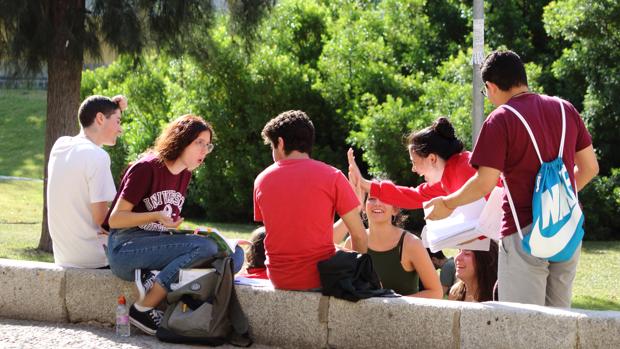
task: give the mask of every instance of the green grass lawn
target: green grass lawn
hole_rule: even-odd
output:
[[[0,150],[0,175],[43,179],[43,170],[45,135],[46,91],[40,90],[14,90],[0,89]]]

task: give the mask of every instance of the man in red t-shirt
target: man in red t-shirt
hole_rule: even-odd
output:
[[[359,201],[344,175],[337,169],[319,161],[310,158],[314,139],[314,127],[308,116],[302,111],[287,111],[270,120],[261,132],[266,144],[271,144],[274,163],[257,176],[254,186],[254,219],[264,223],[266,231],[264,243],[268,276],[276,288],[294,290],[311,290],[321,287],[317,263],[334,255],[333,233],[334,213],[338,214],[346,224],[352,237],[353,249],[364,254],[367,249],[367,237],[359,213]]]
[[[557,158],[562,130],[561,102],[566,110],[566,131],[562,159],[567,169],[575,169],[569,175],[575,189],[579,192],[598,172],[598,164],[589,134],[578,112],[569,102],[543,95],[536,94],[529,91],[525,69],[520,57],[512,51],[497,51],[487,56],[480,71],[485,85],[483,92],[495,106],[509,105],[521,113],[529,125],[538,144],[544,162]],[[432,200],[426,207],[434,206],[433,211],[428,215],[427,219],[440,219],[449,215],[454,208],[474,201],[490,192],[496,184],[499,176],[503,173],[514,202],[518,219],[524,235],[531,233],[532,214],[532,200],[536,175],[540,167],[540,162],[526,128],[517,117],[505,108],[497,108],[487,117],[477,141],[470,162],[478,171],[459,191],[450,195]],[[562,307],[570,307],[573,282],[579,257],[579,248],[570,260],[565,262],[552,262],[532,256],[523,250],[506,194],[504,195],[503,216],[498,266],[498,279],[499,301],[505,301]]]

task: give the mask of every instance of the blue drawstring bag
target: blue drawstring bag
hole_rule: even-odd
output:
[[[539,158],[541,165],[536,177],[535,189],[533,194],[532,205],[533,220],[531,233],[523,236],[514,205],[505,178],[503,180],[511,209],[524,250],[533,256],[545,259],[552,262],[564,262],[570,260],[576,250],[579,246],[584,234],[583,225],[584,217],[576,193],[573,189],[567,169],[562,159],[566,130],[566,117],[563,103],[560,101],[562,117],[562,134],[558,157],[548,162],[543,161],[536,141],[531,130],[524,117],[515,109],[508,105],[501,105],[516,115],[526,128]]]

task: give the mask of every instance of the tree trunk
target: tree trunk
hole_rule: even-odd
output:
[[[46,133],[45,135],[44,200],[42,228],[38,249],[48,252],[52,252],[52,244],[47,223],[47,170],[50,151],[57,138],[67,135],[75,135],[79,129],[79,123],[77,117],[77,112],[80,101],[80,90],[83,59],[83,49],[82,44],[78,38],[83,37],[84,27],[84,0],[52,0],[50,4],[49,13],[54,32],[52,36],[51,45],[47,62],[48,77]]]

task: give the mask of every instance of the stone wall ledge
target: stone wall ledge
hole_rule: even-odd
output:
[[[497,302],[471,303],[411,298],[373,298],[353,303],[315,293],[287,291],[236,285],[238,298],[249,320],[251,335],[257,343],[281,347],[298,348],[573,348],[620,348],[620,312],[553,308],[522,304]],[[105,323],[114,323],[114,308],[118,296],[124,294],[130,304],[138,296],[133,283],[120,280],[108,270],[62,268],[50,263],[0,259],[0,317],[59,322],[80,322],[95,321]]]

